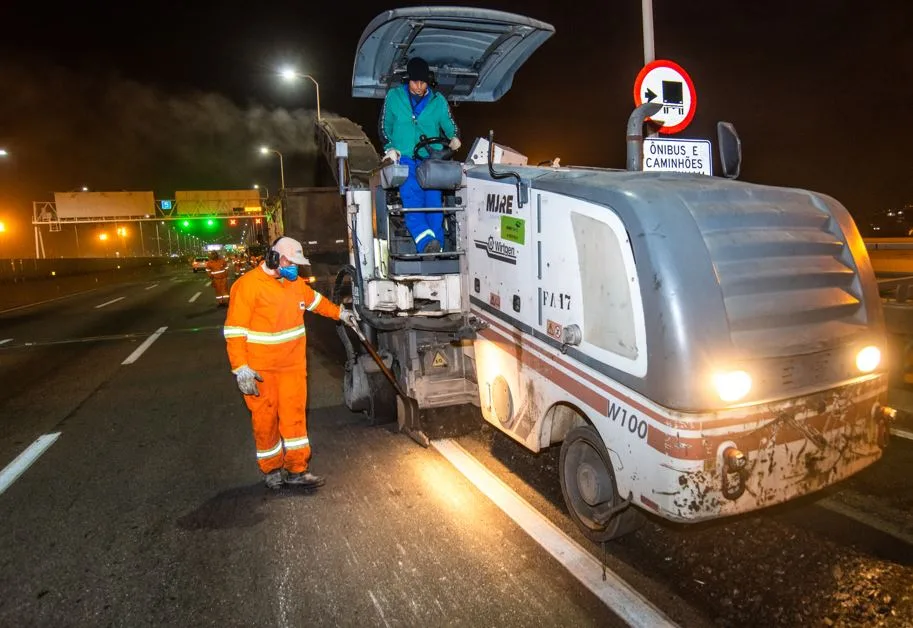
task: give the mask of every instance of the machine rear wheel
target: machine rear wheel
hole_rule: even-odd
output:
[[[599,515],[622,504],[624,500],[618,494],[614,472],[607,450],[598,433],[592,426],[576,427],[568,433],[561,447],[559,469],[560,482],[563,496],[571,517],[586,537],[597,543],[609,541],[634,531],[643,524],[644,516],[633,506],[629,506],[616,513],[605,523],[600,522]]]

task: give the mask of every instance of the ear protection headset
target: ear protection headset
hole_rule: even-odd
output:
[[[274,248],[282,236],[279,237],[275,239],[270,246],[265,258],[266,267],[273,270],[279,269],[281,254]]]

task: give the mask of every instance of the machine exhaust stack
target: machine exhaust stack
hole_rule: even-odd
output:
[[[638,106],[632,113],[628,120],[626,140],[627,147],[626,168],[629,171],[641,171],[643,168],[643,128],[645,119],[657,113],[661,109],[662,104],[658,102],[649,102]]]

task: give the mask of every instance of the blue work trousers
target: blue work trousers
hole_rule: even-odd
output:
[[[399,189],[403,208],[426,208],[442,206],[442,194],[440,190],[428,190],[421,188],[417,180],[416,169],[419,163],[411,158],[404,156],[400,158],[400,163],[407,165],[409,169],[408,177]],[[414,212],[405,214],[404,220],[407,228],[416,245],[418,252],[423,252],[424,248],[430,240],[435,239],[443,246],[444,241],[443,224],[443,212]]]

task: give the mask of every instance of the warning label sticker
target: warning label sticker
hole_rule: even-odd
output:
[[[432,367],[436,368],[440,368],[447,367],[448,363],[445,357],[441,351],[436,352],[432,363]]]

